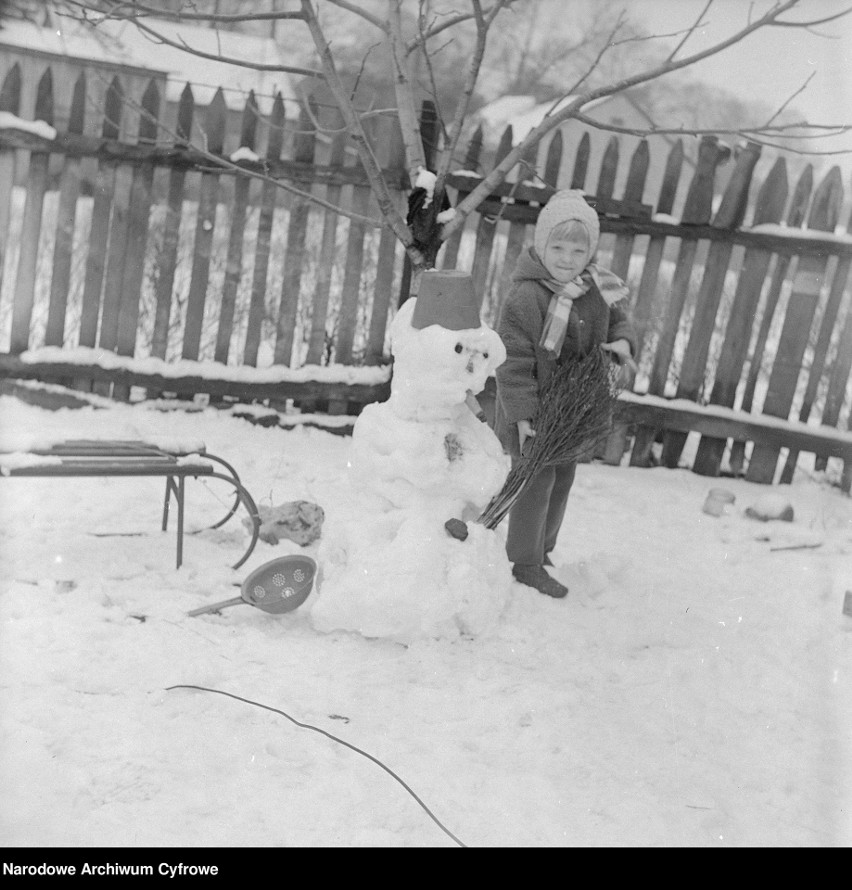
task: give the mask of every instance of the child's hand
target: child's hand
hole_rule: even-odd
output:
[[[520,453],[523,455],[526,442],[529,438],[533,437],[537,434],[528,420],[523,420],[518,422],[518,430]]]
[[[621,366],[626,366],[635,373],[638,369],[638,367],[632,356],[629,342],[625,339],[621,338],[610,343],[601,344],[601,349],[610,353],[612,358]]]

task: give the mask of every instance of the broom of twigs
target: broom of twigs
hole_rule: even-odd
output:
[[[538,413],[531,423],[537,434],[526,441],[524,454],[512,467],[500,492],[496,494],[476,521],[493,530],[499,525],[535,473],[547,467],[591,457],[610,432],[615,402],[621,389],[619,369],[603,351],[595,349],[586,357],[567,361],[560,364],[540,396]]]

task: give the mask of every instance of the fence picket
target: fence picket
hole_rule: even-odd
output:
[[[116,164],[108,160],[100,160],[97,166],[89,241],[85,272],[79,336],[79,346],[94,347],[97,341],[107,250],[110,234],[113,195],[115,186]],[[124,108],[124,94],[122,84],[118,77],[114,77],[106,93],[103,123],[101,133],[104,140],[118,140]],[[74,384],[77,389],[88,390],[93,386],[90,378],[76,378]]]
[[[293,195],[290,204],[283,278],[279,303],[273,363],[291,366],[302,275],[305,258],[305,240],[311,203],[309,199]],[[294,138],[293,151],[293,161],[309,165],[313,164],[316,144],[316,132],[314,122],[317,110],[303,107],[297,124],[298,130]],[[300,183],[301,188],[311,188]]]
[[[776,259],[765,301],[746,379],[740,410],[748,412],[752,409],[753,399],[770,330],[782,289],[792,257],[786,254],[779,254]],[[787,213],[786,224],[789,229],[798,229],[804,221],[813,184],[813,171],[811,165],[807,165],[799,177]],[[745,443],[740,440],[732,443],[729,461],[730,470],[736,475],[741,475],[745,459]]]
[[[763,407],[763,414],[785,418],[789,415],[803,359],[826,271],[828,256],[804,255],[799,258],[798,264]],[[816,190],[808,220],[808,228],[832,232],[838,223],[842,187],[839,168],[834,166]],[[747,481],[770,483],[774,480],[780,451],[779,447],[755,443],[746,472]]]
[[[172,294],[174,283],[186,171],[182,166],[170,169],[167,202],[162,239],[157,264],[156,304],[151,346],[151,353],[154,357],[165,358],[168,346],[169,328],[172,309]],[[194,112],[194,96],[188,83],[182,91],[178,106],[174,146],[178,147],[187,143],[191,136]]]
[[[613,135],[609,139],[603,155],[595,196],[609,198],[613,196],[618,167],[620,152],[620,144],[617,136]]]
[[[660,332],[649,377],[648,393],[659,396],[664,395],[678,330],[689,290],[689,286],[699,240],[684,232],[681,239],[674,272],[665,307],[664,323]],[[703,136],[699,146],[698,159],[686,198],[681,217],[681,225],[702,225],[708,222],[712,213],[713,183],[716,169],[723,157],[716,136]],[[658,430],[649,426],[638,425],[634,445],[637,450],[637,463],[650,461],[651,446],[657,437]]]
[[[814,347],[813,355],[808,372],[807,384],[799,414],[799,421],[807,422],[811,413],[824,370],[832,334],[836,326],[852,258],[847,256],[840,258],[835,269],[830,290],[822,314],[817,341]],[[790,448],[780,479],[781,483],[792,483],[799,452],[794,448]],[[837,202],[842,205],[842,184],[838,183],[834,193]],[[816,469],[824,468],[823,460],[817,459]]]
[[[589,133],[585,130],[578,144],[570,183],[570,189],[585,189],[585,185],[587,174],[591,150],[591,142]]]
[[[49,152],[33,151],[30,157],[26,200],[24,210],[20,249],[14,297],[11,332],[10,353],[17,354],[28,349],[35,294],[36,271],[44,197],[47,190]],[[53,125],[53,94],[52,73],[49,67],[39,80],[35,106],[35,119]]]
[[[474,257],[471,270],[474,292],[480,301],[483,313],[487,313],[488,307],[486,288],[494,239],[497,227],[499,210],[490,210],[482,206],[480,210],[475,239]],[[513,131],[510,124],[504,131],[495,154],[495,166],[501,162],[512,149],[513,139]]]
[[[650,158],[647,140],[642,140],[633,153],[623,196],[625,202],[642,203]],[[616,235],[611,268],[614,273],[626,281],[628,277],[629,267],[636,235],[629,233]],[[612,465],[620,465],[627,446],[628,425],[624,423],[615,423],[603,449],[603,462]],[[634,378],[631,376],[626,384],[627,388],[632,388]]]
[[[207,295],[212,244],[214,235],[220,176],[218,172],[202,172],[201,177],[190,283],[187,304],[182,353],[183,359],[197,359],[199,355]],[[227,111],[223,92],[220,86],[209,106],[205,118],[206,140],[206,150],[214,154],[221,154],[223,150]]]
[[[638,291],[633,310],[633,319],[637,340],[637,362],[641,361],[652,311],[657,293],[657,282],[666,240],[665,236],[651,235],[647,247]],[[683,164],[683,143],[678,139],[668,156],[656,213],[670,215],[672,211]],[[656,431],[648,427],[638,427],[635,432],[630,458],[630,466],[646,467],[651,465],[651,453]]]
[[[320,251],[317,267],[317,275],[306,361],[310,364],[321,364],[325,354],[327,333],[326,328],[331,281],[335,263],[336,245],[336,236],[339,218],[339,214],[326,209],[323,218],[323,228]],[[345,158],[348,134],[344,131],[336,133],[331,142],[328,163],[333,166],[342,168]],[[339,205],[342,189],[340,185],[333,183],[326,186],[324,198],[328,204]]]
[[[690,333],[683,359],[676,397],[697,401],[705,382],[705,374],[710,343],[715,327],[716,317],[734,244],[727,241],[711,242],[705,265]],[[740,155],[712,224],[714,227],[732,229],[739,227],[744,218],[752,175],[761,151],[760,144],[749,142]],[[670,430],[664,437],[663,462],[667,467],[677,467],[688,434]]]
[[[632,157],[622,200],[642,203],[650,160],[649,149],[647,140],[642,140],[638,145]],[[616,238],[611,265],[612,272],[626,280],[628,275],[630,261],[635,241],[635,234],[619,234]]]
[[[852,301],[847,304],[846,316],[838,342],[838,346],[826,395],[821,421],[822,425],[837,427],[844,399],[847,394],[852,370]],[[842,490],[848,493],[851,466],[847,464],[844,470]],[[828,461],[820,458],[815,465],[817,470],[825,470]],[[852,424],[852,409],[849,411],[849,423]]]
[[[709,401],[713,404],[732,407],[744,365],[763,284],[766,278],[772,256],[771,250],[751,249],[746,251],[740,272]],[[757,196],[752,226],[779,222],[786,203],[788,188],[785,160],[779,158],[766,178]],[[727,441],[705,435],[701,437],[692,470],[702,475],[718,476]]]
[[[697,238],[689,238],[685,234],[681,241],[670,291],[664,326],[660,334],[650,378],[649,393],[663,396],[674,348],[676,336],[688,294],[691,275],[698,244]],[[681,223],[687,225],[708,223],[711,215],[713,194],[712,184],[719,158],[719,152],[716,136],[704,136],[701,141],[696,169],[685,202]]]
[[[63,344],[71,275],[72,250],[80,182],[80,158],[72,155],[66,155],[61,173],[53,263],[47,321],[45,333],[45,346],[59,346]],[[86,83],[85,71],[75,81],[67,130],[71,133],[81,134],[84,128]]]
[[[384,357],[385,334],[392,296],[398,241],[389,226],[384,226],[379,237],[377,267],[365,359],[366,364],[372,365],[381,363]],[[379,142],[378,155],[380,163],[386,164],[389,169],[404,169],[404,147],[398,122],[388,119],[385,124],[390,127],[390,133]]]
[[[263,182],[251,294],[243,356],[243,364],[256,366],[265,310],[266,284],[269,261],[271,233],[277,196],[279,189],[273,182]],[[270,118],[266,157],[268,162],[277,162],[280,157],[283,140],[283,129],[285,121],[285,110],[282,97],[279,92],[275,98]]]
[[[234,186],[234,195],[225,272],[213,361],[228,364],[237,294],[242,274],[243,243],[251,182],[251,177],[247,176],[237,176]],[[249,94],[241,121],[240,147],[253,153],[256,143],[257,122],[259,114],[255,94],[252,89]]]
[[[127,245],[123,265],[122,281],[119,296],[116,341],[116,350],[119,355],[131,356],[135,354],[140,311],[140,302],[148,240],[149,220],[153,196],[154,165],[150,160],[142,160],[134,171],[131,184],[127,234]],[[160,105],[159,90],[155,81],[151,80],[143,94],[138,129],[138,143],[153,145],[157,142]],[[113,398],[123,400],[129,399],[129,386],[115,385],[113,389]]]
[[[462,166],[462,170],[477,172],[480,168],[480,159],[483,142],[483,129],[480,123],[472,136],[467,148],[464,162]],[[463,231],[463,227],[454,232],[444,244],[439,255],[441,259],[441,268],[453,270],[456,268]],[[459,191],[456,200],[456,204],[465,197],[466,193]]]
[[[17,161],[17,151],[13,149],[0,151],[0,286],[2,284],[7,245],[13,187],[16,179]],[[21,72],[19,63],[15,63],[7,74],[0,89],[0,112],[6,112],[18,117],[20,109],[21,87]]]

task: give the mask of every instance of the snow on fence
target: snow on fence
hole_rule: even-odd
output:
[[[49,66],[40,80],[32,120],[20,118],[21,74],[17,64],[7,71],[0,92],[0,350],[35,361],[42,347],[86,348],[138,360],[206,364],[192,379],[213,380],[212,365],[252,369],[373,368],[387,365],[387,326],[410,278],[403,252],[388,229],[371,229],[281,188],[237,175],[242,166],[359,213],[378,218],[378,208],[344,135],[318,133],[312,112],[289,119],[280,94],[265,118],[250,93],[237,132],[231,132],[221,89],[205,109],[198,109],[187,85],[172,123],[166,124],[155,80],[139,98],[125,96],[120,77],[113,78],[96,121],[83,74],[74,86],[66,132],[53,131],[54,86]],[[554,187],[584,188],[602,218],[600,260],[631,283],[642,348],[634,391],[843,429],[851,422],[852,310],[848,283],[852,243],[839,218],[844,196],[839,170],[833,167],[817,186],[807,165],[790,193],[786,161],[780,157],[760,184],[752,180],[762,147],[748,142],[735,156],[713,136],[703,137],[691,167],[678,140],[668,154],[656,203],[645,203],[650,148],[641,140],[628,161],[621,198],[613,197],[621,160],[619,138],[611,136],[592,187],[588,132],[571,158],[564,157],[559,129],[536,158],[528,158],[441,250],[439,266],[469,270],[482,297],[484,320],[494,322],[515,260],[531,236],[531,226]],[[374,146],[400,208],[404,208],[407,183],[398,124],[388,118],[372,118]],[[460,170],[448,180],[455,203],[513,146],[508,127],[492,161],[483,160],[481,132],[473,134]],[[695,460],[700,471],[717,471],[724,451],[734,471],[745,464],[745,444],[703,436]],[[648,465],[659,429],[631,429],[631,464]],[[755,445],[747,463],[755,480],[775,471],[778,447]],[[677,466],[687,433],[669,429],[664,435],[662,462]],[[127,398],[128,378],[99,373],[89,388]],[[128,108],[139,119],[135,143],[118,137]],[[423,145],[431,156],[438,129],[425,125]],[[720,197],[714,187],[723,163],[732,169]],[[331,411],[346,411],[338,377]],[[349,401],[376,397],[373,384]],[[424,102],[424,124],[434,120],[434,110]],[[796,459],[791,451],[784,471],[789,478]]]

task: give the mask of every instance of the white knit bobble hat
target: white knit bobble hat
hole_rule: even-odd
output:
[[[590,255],[594,255],[600,235],[600,226],[597,212],[586,202],[583,191],[576,189],[568,189],[555,192],[540,212],[535,226],[534,239],[534,248],[539,257],[542,258],[551,232],[556,225],[569,220],[579,220],[589,232]]]

